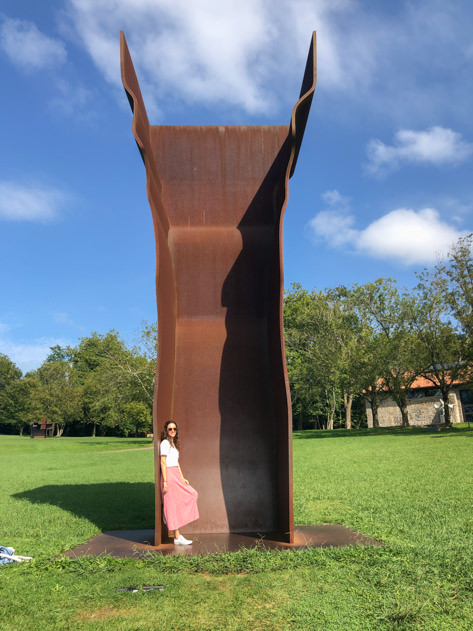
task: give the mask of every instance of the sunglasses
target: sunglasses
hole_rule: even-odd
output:
[[[175,427],[168,427],[167,430],[169,432],[173,431],[177,431],[177,428]]]

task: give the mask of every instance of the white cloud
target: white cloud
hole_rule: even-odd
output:
[[[326,86],[346,86],[348,76],[350,84],[366,75],[366,65],[371,57],[360,53],[359,72],[346,62],[340,46],[347,38],[347,33],[336,29],[331,17],[352,12],[356,6],[355,0],[275,0],[270,3],[266,0],[240,0],[236,2],[223,2],[219,0],[200,0],[196,3],[184,0],[102,0],[69,0],[70,18],[84,46],[106,79],[116,85],[121,85],[118,62],[118,30],[124,29],[144,92],[146,102],[173,99],[196,103],[208,103],[235,106],[254,114],[278,109],[280,101],[296,102],[312,31],[317,28],[322,36],[319,52],[320,72]]]
[[[375,258],[396,259],[408,265],[427,263],[433,263],[441,256],[445,256],[453,244],[465,233],[459,231],[442,220],[439,214],[435,209],[427,208],[417,211],[401,208],[390,212],[372,223],[359,233],[359,238],[356,244],[357,250]]]
[[[371,3],[361,0],[242,0],[235,3],[218,0],[68,0],[69,31],[73,31],[105,78],[120,87],[118,56],[118,31],[124,28],[147,104],[164,102],[170,108],[180,101],[236,107],[255,114],[267,114],[291,106],[297,96],[312,29],[318,30],[318,94],[325,94],[318,107],[331,107],[330,94],[335,94],[341,104],[340,94],[344,94],[343,107],[357,103],[400,121],[407,111],[421,121],[432,112],[451,111],[453,102],[456,112],[467,113],[473,81],[467,73],[463,73],[461,82],[450,69],[464,64],[471,42],[471,10],[467,0],[459,0],[454,4],[431,0],[398,3],[395,9],[386,11]]]
[[[51,188],[29,187],[12,182],[6,181],[0,181],[0,219],[16,221],[31,221],[42,222],[49,221],[57,217],[66,199],[66,195],[60,190]]]
[[[342,245],[356,237],[357,231],[352,228],[355,222],[353,215],[344,215],[335,211],[327,210],[319,213],[309,221],[309,226],[315,235],[323,238],[335,247]]]
[[[398,168],[402,163],[421,164],[429,164],[437,166],[458,164],[468,159],[473,154],[473,144],[465,140],[460,133],[439,126],[435,126],[423,131],[418,131],[402,129],[395,133],[393,146],[386,145],[380,140],[376,139],[369,142],[367,146],[368,162],[366,166],[366,172],[373,174],[383,173]]]
[[[356,238],[357,231],[353,228],[355,221],[353,216],[348,213],[350,206],[350,198],[343,196],[336,190],[330,190],[322,194],[322,198],[328,208],[318,213],[314,218],[309,221],[308,225],[313,234],[324,239],[336,248]]]
[[[341,195],[338,190],[334,189],[324,192],[321,196],[323,201],[331,208],[335,208],[339,211],[344,211],[350,209],[350,204],[351,198]]]
[[[64,44],[61,40],[51,38],[39,31],[34,23],[5,17],[0,27],[0,46],[14,64],[23,69],[34,70],[57,67],[65,62],[67,56]]]
[[[53,316],[54,320],[58,323],[65,324],[69,324],[73,325],[75,323],[67,312],[58,312],[53,314]]]
[[[438,211],[432,208],[426,208],[416,211],[412,209],[400,208],[387,213],[361,230],[355,228],[355,219],[347,206],[347,198],[340,196],[343,209],[337,208],[338,201],[334,207],[322,210],[309,222],[308,227],[315,238],[324,240],[331,248],[343,247],[345,251],[351,250],[356,253],[378,259],[394,260],[406,265],[435,263],[439,257],[445,256],[453,244],[462,236],[466,235],[468,231],[460,231],[442,219]]]
[[[38,339],[31,342],[15,342],[10,339],[4,337],[0,337],[0,352],[6,355],[21,369],[23,373],[39,368],[50,352],[50,348],[55,345],[66,346],[71,343],[65,339],[44,338]]]

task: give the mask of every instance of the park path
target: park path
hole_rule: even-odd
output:
[[[97,452],[96,453],[104,454],[107,453],[114,453],[127,452],[134,451],[149,450],[154,448],[154,446],[152,445],[148,447],[134,448],[127,449],[113,450]]]

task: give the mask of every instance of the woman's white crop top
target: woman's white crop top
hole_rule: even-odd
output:
[[[177,467],[179,459],[179,451],[173,446],[170,443],[166,438],[160,443],[160,456],[167,456],[166,461],[166,467]]]

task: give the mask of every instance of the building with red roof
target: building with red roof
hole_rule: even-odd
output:
[[[414,426],[439,426],[444,423],[443,404],[440,390],[430,380],[420,375],[413,383],[408,394],[408,405],[409,425]],[[456,379],[449,396],[449,403],[452,422],[456,423],[473,421],[473,384]],[[379,427],[401,426],[401,413],[398,406],[390,396],[386,395],[380,402],[378,410]],[[373,427],[373,418],[370,406],[367,401],[366,408],[368,427]]]

